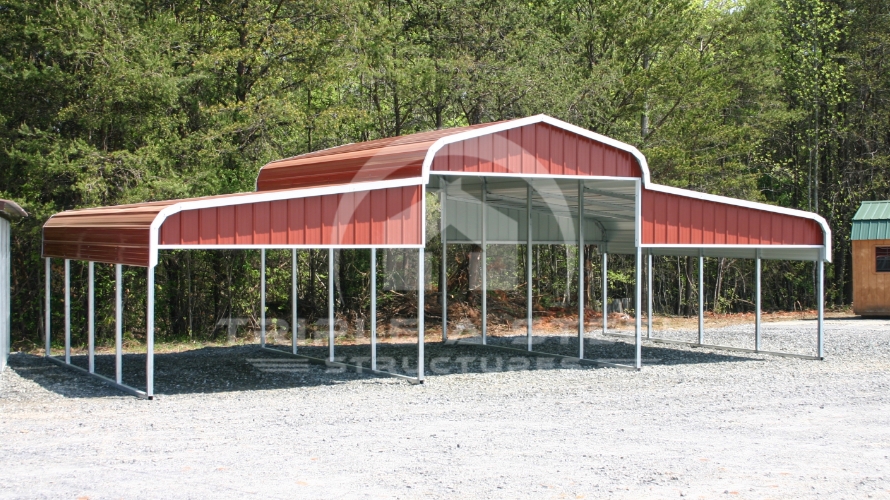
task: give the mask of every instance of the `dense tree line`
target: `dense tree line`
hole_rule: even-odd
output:
[[[258,168],[267,161],[351,142],[545,113],[638,146],[648,157],[655,182],[819,212],[832,226],[835,261],[827,270],[829,304],[850,304],[850,220],[861,200],[890,198],[890,70],[890,2],[883,0],[538,0],[527,2],[480,0],[224,0],[4,0],[0,6],[0,197],[19,201],[33,216],[14,226],[13,329],[20,342],[38,342],[42,331],[42,274],[40,226],[54,212],[74,208],[252,190]],[[158,270],[159,334],[164,338],[218,338],[220,320],[230,316],[258,317],[258,256],[256,252],[165,252]],[[706,293],[709,310],[751,310],[753,263],[731,259],[708,259]],[[765,268],[765,305],[773,310],[812,307],[814,300],[813,264],[770,261]],[[536,296],[541,308],[570,305],[576,249],[543,245],[535,250]],[[659,313],[691,314],[697,306],[695,259],[657,258],[656,303]],[[350,322],[366,316],[370,267],[367,251],[342,251],[336,261],[338,308]],[[300,253],[300,309],[310,321],[324,315],[327,283],[327,251]],[[448,255],[448,279],[457,302],[477,300],[470,270],[475,249],[456,246]],[[269,252],[270,312],[286,318],[290,277],[290,252]],[[127,325],[138,338],[143,323],[144,271],[127,269]],[[618,258],[611,268],[612,296],[632,297],[631,261]],[[409,315],[414,295],[392,285],[380,304],[390,316]],[[594,248],[586,248],[590,301],[597,301],[599,259]],[[509,310],[511,293],[520,301],[525,284],[520,275],[493,298]],[[428,253],[431,291],[439,285],[436,237],[432,234]],[[82,315],[84,269],[75,264],[74,312]],[[110,269],[99,265],[99,297],[110,297]],[[388,259],[410,272],[411,257],[394,252]],[[109,299],[101,299],[98,318],[112,318]],[[523,250],[498,250],[524,266]],[[430,218],[437,215],[436,200],[430,199]]]

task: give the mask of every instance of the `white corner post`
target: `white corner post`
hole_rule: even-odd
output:
[[[481,206],[481,297],[481,324],[482,344],[487,345],[487,242],[487,180],[483,177],[482,181]]]
[[[377,257],[376,248],[371,247],[370,286],[371,290],[370,309],[371,350],[371,369],[377,371],[377,280]]]
[[[578,181],[578,221],[577,225],[578,231],[578,310],[579,314],[578,325],[579,358],[584,359],[584,327],[585,323],[584,318],[584,241],[584,186],[583,181]]]
[[[642,256],[642,247],[638,244],[636,248],[635,269],[635,360],[634,368],[641,369],[641,343],[642,317],[641,313],[642,307],[642,269],[643,265]]]
[[[329,349],[329,361],[334,363],[335,351],[334,310],[334,267],[335,250],[329,247],[328,258],[328,313],[329,333],[328,337]]]
[[[48,256],[45,260],[45,319],[45,354],[47,357],[51,356],[51,260]]]
[[[65,292],[64,296],[65,340],[65,351],[64,355],[66,364],[70,364],[71,338],[70,319],[70,305],[71,301],[70,284],[70,259],[64,259],[64,280]]]
[[[699,264],[698,269],[699,273],[698,308],[698,344],[704,344],[704,262],[703,252],[699,251]]]
[[[824,265],[825,249],[824,246],[820,253],[817,265],[817,346],[817,357],[821,359],[824,357]]]
[[[604,246],[602,256],[602,267],[601,271],[602,275],[601,277],[602,285],[602,302],[603,320],[602,329],[604,335],[607,332],[608,326],[608,275],[607,271],[608,259],[608,255],[606,252],[605,244]]]
[[[122,298],[122,264],[115,264],[115,380],[117,384],[122,384],[122,333],[123,321]]]
[[[291,328],[292,332],[292,353],[297,355],[298,328],[299,330],[298,313],[298,259],[297,250],[295,247],[292,251],[292,324]]]
[[[152,400],[154,389],[154,341],[155,319],[154,315],[155,295],[155,267],[150,265],[147,271],[147,301],[146,324],[146,397]]]
[[[260,298],[261,306],[260,310],[261,314],[260,325],[260,344],[261,348],[264,348],[266,343],[266,253],[265,249],[261,249],[260,268]]]
[[[417,354],[418,358],[417,363],[417,380],[422,383],[425,377],[424,372],[424,362],[425,354],[424,350],[425,334],[424,316],[425,310],[424,266],[425,251],[423,247],[418,249],[418,274],[417,278],[418,294],[418,335]]]
[[[756,249],[755,266],[755,334],[754,351],[760,351],[761,347],[761,312],[762,308],[761,299],[761,276],[762,272],[761,249]]]
[[[531,179],[527,187],[527,212],[526,210],[527,234],[526,276],[527,284],[527,312],[526,316],[527,324],[527,347],[528,351],[532,351],[533,335],[533,281],[532,276],[533,244],[532,221],[532,192]]]
[[[440,192],[440,227],[441,251],[440,281],[442,287],[441,291],[442,319],[442,342],[447,342],[447,320],[448,316],[447,295],[447,221],[446,217],[447,209],[447,184],[444,176],[442,179],[442,188]]]
[[[95,373],[95,292],[94,288],[95,274],[95,263],[91,261],[88,264],[88,369],[89,373]]]
[[[647,273],[647,339],[651,339],[652,330],[653,298],[653,255],[649,252],[646,259],[648,260]]]

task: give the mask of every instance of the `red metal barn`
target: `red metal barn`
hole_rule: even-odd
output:
[[[147,267],[149,277],[147,387],[144,392],[120,385],[120,379],[108,381],[149,398],[153,395],[154,273],[159,251],[170,249],[294,249],[311,248],[412,248],[424,253],[426,192],[438,192],[442,202],[443,245],[472,242],[481,245],[483,257],[489,244],[524,244],[530,253],[534,244],[598,245],[605,266],[608,253],[636,255],[636,304],[642,304],[641,272],[645,256],[674,255],[705,256],[756,259],[758,272],[761,259],[814,260],[821,276],[824,262],[830,261],[831,233],[826,222],[816,214],[653,184],[645,158],[636,148],[545,115],[502,122],[434,131],[341,146],[268,163],[259,172],[255,192],[70,211],[55,215],[44,225],[44,258],[55,258]],[[637,313],[634,368],[641,368],[641,316]],[[419,320],[419,364],[416,382],[424,379],[422,314]],[[583,338],[583,302],[580,308],[578,359],[586,363]],[[822,357],[822,309],[820,301],[816,357]],[[529,289],[528,347],[531,351],[531,293]],[[486,318],[486,286],[482,286],[482,318]],[[703,327],[700,316],[699,345],[703,345]],[[758,298],[758,339],[753,350],[760,351]],[[332,328],[329,360],[333,362]],[[333,325],[333,300],[328,311]],[[487,338],[483,319],[482,342]]]

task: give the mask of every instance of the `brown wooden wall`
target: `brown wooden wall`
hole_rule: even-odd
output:
[[[890,273],[876,273],[875,247],[890,246],[890,239],[883,240],[853,240],[853,308],[856,315],[890,316]]]

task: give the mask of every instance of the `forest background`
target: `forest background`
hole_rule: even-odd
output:
[[[648,156],[654,182],[818,212],[832,225],[834,262],[827,267],[827,301],[837,307],[851,303],[850,223],[861,200],[890,199],[890,0],[438,0],[165,0],[1,0],[0,11],[0,197],[18,201],[32,216],[15,224],[13,248],[13,333],[17,346],[40,345],[43,328],[43,264],[40,256],[42,224],[54,213],[67,209],[252,190],[259,167],[268,161],[351,142],[544,113],[631,144]],[[223,317],[259,317],[258,252],[245,251],[163,252],[158,270],[158,338],[219,340]],[[539,245],[535,250],[535,298],[538,311],[566,308],[575,300],[577,248]],[[706,259],[706,308],[718,312],[752,310],[753,262],[731,259]],[[765,308],[787,310],[814,306],[813,263],[767,262],[764,269]],[[695,258],[656,258],[656,313],[694,315],[697,301]],[[336,268],[337,312],[351,324],[368,314],[369,251],[339,251]],[[300,252],[300,314],[311,322],[326,312],[327,251]],[[289,318],[290,252],[269,252],[269,315]],[[456,247],[449,253],[447,277],[454,303],[479,300],[470,270],[475,249]],[[126,326],[135,341],[144,333],[145,269],[126,268]],[[112,333],[111,266],[97,266],[99,337],[108,341]],[[380,299],[384,317],[411,316],[416,294],[392,288]],[[610,262],[610,297],[632,297],[631,259]],[[437,234],[430,235],[427,315],[439,318],[434,292],[439,285]],[[526,287],[521,279],[506,279],[490,310],[507,315]],[[86,307],[85,266],[73,263],[73,314],[82,319]],[[595,248],[585,248],[588,303],[596,307],[599,275]],[[61,263],[54,262],[54,301],[62,300]],[[85,342],[85,321],[75,320],[75,344]],[[410,260],[389,270],[410,273]],[[430,200],[428,217],[437,217],[437,202]],[[516,254],[522,269],[524,250],[499,250]],[[60,323],[61,302],[52,307]]]

